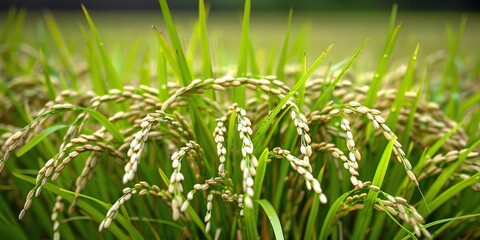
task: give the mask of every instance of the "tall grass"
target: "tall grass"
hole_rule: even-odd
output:
[[[404,67],[392,68],[392,51],[402,30],[396,21],[397,7],[393,7],[384,48],[375,69],[350,71],[368,44],[368,38],[358,43],[358,50],[337,65],[323,62],[335,49],[334,44],[326,45],[313,63],[309,66],[299,44],[304,41],[304,34],[292,41],[293,10],[285,19],[287,29],[278,56],[259,57],[251,40],[250,1],[245,1],[237,67],[216,65],[207,33],[208,6],[199,0],[199,17],[186,52],[176,29],[175,18],[165,0],[159,0],[166,29],[152,28],[157,41],[156,51],[137,51],[129,61],[117,61],[104,43],[92,15],[82,6],[88,24],[81,27],[85,45],[77,46],[84,54],[79,65],[68,47],[53,15],[45,12],[45,24],[38,27],[38,47],[26,44],[22,30],[26,12],[13,8],[9,10],[1,35],[0,94],[1,114],[0,207],[1,237],[6,239],[57,238],[212,239],[328,239],[479,238],[479,194],[479,113],[478,94],[470,85],[474,81],[454,65],[466,19],[461,20],[457,36],[449,29],[449,55],[431,65],[417,61],[421,44],[411,49],[413,55]],[[351,81],[371,71],[371,82]],[[136,78],[124,78],[121,68],[138,74]]]

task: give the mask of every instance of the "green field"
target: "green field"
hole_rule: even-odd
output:
[[[360,57],[366,61],[370,61],[381,53],[385,39],[390,12],[382,12],[378,11],[370,12],[362,11],[358,12],[294,12],[292,26],[292,38],[304,37],[303,51],[307,52],[310,61],[323,51],[325,46],[335,42],[337,47],[329,55],[330,61],[335,62],[349,57],[358,47],[366,37],[370,36],[369,43]],[[423,59],[435,53],[447,51],[448,45],[446,26],[457,27],[462,16],[466,16],[468,20],[461,42],[459,54],[462,58],[467,58],[474,62],[480,51],[476,40],[480,32],[476,27],[480,22],[480,14],[473,12],[405,12],[400,9],[397,18],[398,23],[403,25],[394,52],[395,58],[407,62],[417,43],[421,44],[419,58]],[[119,50],[139,45],[154,52],[157,46],[155,36],[151,29],[152,24],[162,29],[165,25],[159,10],[143,11],[90,11],[109,51],[116,55]],[[231,64],[236,64],[241,30],[241,11],[224,11],[222,12],[211,12],[208,19],[208,32],[211,45],[216,46],[211,50],[218,55],[226,49],[237,49],[237,51],[230,51],[225,58]],[[250,27],[252,42],[259,51],[265,52],[264,55],[275,54],[281,47],[285,35],[288,12],[257,12],[253,10]],[[79,26],[87,26],[84,16],[81,11],[61,11],[57,10],[52,13],[55,17],[69,47],[74,51],[81,51],[77,46],[85,43]],[[194,12],[177,11],[173,13],[182,43],[186,46],[190,40],[193,28],[198,14]],[[38,36],[38,26],[43,20],[43,12],[33,11],[28,13],[23,33],[29,43],[34,44]],[[376,63],[374,62],[366,67],[374,68]],[[4,24],[4,17],[0,21],[0,26]]]
[[[160,0],[161,10],[127,12],[75,11],[38,12],[15,9],[0,14],[0,239],[277,239],[480,239],[480,194],[480,48],[478,44],[480,17],[479,13],[437,12],[404,12],[395,8],[390,12],[295,12],[261,12],[250,9],[248,0],[244,11],[212,11],[207,15],[201,3],[198,12],[170,12],[164,0]]]

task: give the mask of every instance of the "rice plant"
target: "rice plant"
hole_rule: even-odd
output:
[[[462,19],[456,35],[449,29],[449,54],[441,60],[445,69],[431,72],[417,63],[420,45],[414,48],[410,60],[397,69],[391,69],[388,64],[402,26],[396,22],[396,5],[392,10],[383,52],[375,69],[364,69],[372,77],[365,81],[358,73],[349,71],[368,42],[368,37],[348,59],[334,66],[323,63],[335,46],[329,44],[309,67],[302,53],[292,53],[291,31],[292,10],[288,16],[286,33],[277,64],[271,61],[267,71],[261,69],[250,36],[250,0],[245,0],[237,66],[215,65],[207,32],[207,6],[199,0],[198,17],[189,47],[200,46],[199,54],[186,54],[166,0],[159,0],[165,28],[152,27],[152,35],[156,36],[158,51],[137,57],[141,65],[138,77],[126,79],[115,64],[92,17],[82,5],[88,26],[81,28],[85,40],[84,55],[80,62],[72,57],[53,15],[45,13],[45,31],[37,49],[27,44],[21,32],[26,14],[24,10],[10,9],[0,38],[2,46],[0,70],[1,96],[1,158],[0,237],[7,239],[49,238],[152,239],[328,239],[478,238],[479,208],[480,173],[479,148],[480,96],[470,84],[474,83],[455,63],[466,18]]]

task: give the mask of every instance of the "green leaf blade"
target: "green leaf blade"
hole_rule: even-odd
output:
[[[275,237],[278,240],[282,240],[284,239],[282,227],[281,223],[277,214],[274,208],[269,201],[265,199],[261,199],[256,202],[262,207],[266,214],[274,231]]]
[[[166,0],[159,0],[160,5],[164,20],[167,27],[174,51],[174,55],[177,59],[178,63],[178,67],[180,71],[182,77],[180,82],[184,86],[188,85],[192,80],[191,71],[190,73],[190,68],[187,63],[183,49],[173,19],[172,15]]]
[[[330,44],[327,48],[315,61],[312,65],[307,71],[295,85],[279,103],[275,108],[270,114],[267,119],[259,128],[259,129],[253,138],[253,142],[256,147],[263,139],[267,130],[273,122],[275,118],[288,100],[304,85],[307,80],[331,50],[335,44]]]
[[[69,127],[68,125],[56,125],[45,129],[39,134],[29,141],[17,152],[16,156],[19,157],[23,155],[38,144],[44,139],[54,132],[59,130],[62,129]]]
[[[117,127],[116,127],[101,113],[92,109],[88,108],[79,108],[86,112],[106,128],[112,135],[115,139],[115,140],[119,142],[123,142],[124,141],[124,137],[120,132]]]
[[[378,192],[370,189],[364,203],[364,208],[360,211],[356,221],[354,230],[353,235],[353,239],[361,239],[365,238],[365,232],[368,228],[373,215],[374,204],[375,204],[378,194]],[[372,185],[377,186],[381,189],[387,171],[391,156],[395,138],[392,138],[389,142],[383,153],[374,175],[374,177],[372,181]]]
[[[377,95],[380,89],[383,78],[387,70],[388,64],[395,44],[397,39],[401,24],[399,24],[394,30],[390,36],[387,40],[385,48],[371,82],[365,99],[364,105],[371,108],[377,100]]]

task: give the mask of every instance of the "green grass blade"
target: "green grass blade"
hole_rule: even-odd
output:
[[[456,65],[457,57],[461,39],[467,22],[467,17],[463,15],[460,22],[459,26],[458,31],[454,38],[450,28],[447,29],[448,34],[449,46],[449,53],[446,65],[443,71],[441,92],[438,94],[445,95],[448,100],[447,106],[445,112],[448,116],[457,121],[463,116],[463,113],[459,111],[461,104],[462,106],[460,95],[459,73]]]
[[[310,32],[311,24],[309,23],[304,23],[295,35],[295,38],[291,45],[288,56],[289,56],[289,59],[294,59],[298,62],[300,62],[303,57],[304,53],[307,48],[308,44],[308,36],[311,31]]]
[[[161,178],[165,185],[168,186],[169,184],[169,178],[161,168],[158,168],[158,171]]]
[[[400,140],[403,146],[407,146],[409,142],[414,124],[415,122],[415,114],[419,105],[421,99],[421,95],[423,88],[425,84],[425,81],[427,74],[426,70],[424,70],[420,82],[419,87],[417,91],[416,97],[411,107],[410,108],[410,113],[408,116],[407,124],[405,129],[401,134]]]
[[[279,181],[275,183],[274,188],[274,197],[273,202],[274,206],[276,209],[280,209],[281,204],[282,200],[285,201],[284,197],[285,181]],[[290,163],[287,161],[281,161],[279,165],[278,169],[276,172],[277,176],[278,174],[278,179],[285,179],[290,169]],[[296,136],[292,142],[296,142],[294,141],[298,139]]]
[[[440,207],[445,203],[450,200],[452,200],[453,197],[466,188],[479,181],[480,179],[480,172],[478,172],[469,178],[468,178],[461,181],[444,191],[433,200],[429,205],[429,210],[434,211]],[[427,217],[429,214],[423,204],[418,210],[421,215],[425,217]],[[434,224],[434,225],[439,224],[444,222],[440,220],[438,220],[443,222],[440,222]],[[459,219],[455,218],[453,219],[457,220]],[[480,214],[475,214],[478,215]],[[464,217],[466,216],[461,216]],[[426,226],[427,227],[428,223]]]
[[[73,66],[71,54],[65,41],[60,31],[57,23],[52,13],[48,10],[43,13],[46,24],[49,30],[58,51],[60,60],[62,64],[65,68],[67,72],[70,81],[69,81],[74,89],[77,89],[77,74],[76,74]]]
[[[367,43],[369,39],[369,37],[367,37],[363,42],[361,46],[360,47],[350,59],[347,64],[343,67],[340,73],[324,92],[321,94],[320,98],[318,98],[314,105],[312,109],[320,110],[321,109],[326,106],[327,102],[331,99],[331,95],[336,85],[343,77],[352,64],[353,64],[360,54]]]
[[[16,213],[13,211],[11,211],[12,205],[9,200],[4,198],[0,198],[0,224],[3,228],[0,228],[0,236],[4,237],[7,239],[26,240],[31,239],[32,235],[28,236],[28,232],[24,230],[23,226],[17,219]]]
[[[54,86],[50,77],[51,75],[51,70],[46,61],[45,57],[44,50],[40,49],[39,54],[40,61],[43,69],[43,74],[45,79],[44,84],[50,99],[53,100],[56,98],[56,91]]]
[[[207,16],[208,14],[206,10],[204,0],[200,0],[199,3],[199,16],[200,38],[200,47],[202,59],[202,78],[205,79],[212,77],[213,77],[212,65],[211,61],[210,50],[208,39],[207,30]]]
[[[168,99],[169,95],[168,90],[169,92],[168,83],[167,72],[167,68],[165,56],[163,52],[159,46],[159,55],[157,65],[157,79],[158,93],[159,91],[158,98],[160,102],[162,102],[166,101]]]
[[[122,81],[120,81],[119,77],[105,48],[104,43],[93,21],[83,3],[81,6],[89,26],[94,36],[96,45],[99,52],[100,57],[102,61],[106,76],[106,79],[108,83],[110,88],[121,89],[123,85]]]
[[[389,37],[392,33],[394,30],[397,17],[398,9],[398,4],[394,3],[396,4],[393,4],[391,14],[389,19],[389,23],[387,33],[387,37],[386,41],[389,41]]]
[[[255,201],[262,207],[266,214],[274,231],[275,237],[277,240],[281,240],[284,239],[282,227],[278,216],[275,210],[269,201],[265,199],[260,199],[262,200]]]
[[[381,199],[377,198],[376,201],[384,210],[384,211],[388,216],[395,224],[401,228],[406,232],[407,232],[408,236],[416,240],[417,238],[414,233],[413,233],[407,229],[407,228],[397,221],[397,220],[386,208]],[[376,238],[371,238],[374,239]]]
[[[240,49],[237,70],[237,76],[241,77],[246,76],[247,72],[248,58],[250,38],[249,28],[250,22],[250,16],[251,0],[247,0],[245,1],[242,24],[242,29],[240,41]],[[245,107],[243,106],[239,105],[241,106],[239,107]]]
[[[196,211],[190,206],[187,208],[187,212],[189,216],[194,222],[197,227],[202,231],[203,235],[206,239],[210,240],[212,239],[208,233],[206,232],[205,231],[205,226],[203,221],[198,215]]]
[[[122,66],[118,70],[118,75],[123,76],[122,78],[126,80],[125,83],[128,83],[130,79],[127,79],[131,76],[138,79],[139,75],[132,75],[132,73],[136,73],[135,70],[135,66],[138,60],[138,71],[140,72],[142,68],[142,61],[146,54],[140,54],[141,50],[139,45],[140,45],[139,41],[130,41],[128,48],[122,49],[121,51],[117,51],[113,52],[112,56],[112,60],[114,60],[118,66]],[[148,51],[147,45],[143,51]],[[140,60],[140,55],[142,57]]]
[[[250,34],[249,32],[251,0],[246,0],[244,6],[244,11],[242,23],[242,29],[240,41],[240,45],[237,69],[237,77],[245,77],[247,74],[248,63],[248,59],[250,51]],[[244,86],[240,86],[233,90],[233,101],[237,103],[240,107],[245,108],[246,106],[246,90]]]
[[[437,228],[436,229],[433,233],[431,231],[432,238],[435,239],[435,236],[439,236],[442,232],[443,233],[447,234],[447,232],[450,233],[449,229],[453,229],[452,228],[456,230],[453,225],[457,222],[455,221],[450,221],[445,223],[441,226]],[[463,213],[463,211],[460,211],[456,213],[457,216],[461,216]]]
[[[111,205],[94,198],[81,194],[79,195],[74,192],[59,188],[58,189],[59,193],[55,192],[55,193],[61,196],[65,199],[70,202],[73,200],[72,196],[80,196],[80,200],[77,202],[77,206],[83,209],[98,221],[98,220],[102,221],[105,217],[104,213],[98,211],[90,204],[82,199],[87,199],[96,203],[99,205],[103,206],[106,210],[110,209]],[[120,214],[116,215],[116,221],[122,225],[125,229],[130,237],[137,239],[144,239],[143,237],[131,223],[130,219]],[[108,229],[108,230],[116,235],[120,235],[120,229],[112,228],[113,222]]]
[[[210,45],[209,44],[209,40],[207,32],[207,24],[208,10],[205,5],[204,0],[199,0],[199,31],[200,47],[202,63],[202,69],[201,73],[202,79],[206,79],[214,77],[212,61]],[[215,92],[212,90],[207,90],[205,93],[210,99],[215,100]]]
[[[116,127],[101,113],[97,111],[95,111],[89,108],[79,108],[86,112],[106,128],[115,139],[115,140],[119,142],[123,142],[124,138],[124,137],[120,132],[117,127]]]
[[[236,111],[232,111],[229,118],[227,134],[227,147],[231,149],[233,148],[234,140],[235,135],[236,137],[236,116]],[[233,161],[226,161],[226,170],[232,173],[233,169],[233,164],[231,163],[238,163],[237,159],[235,154],[232,155],[231,151],[227,151],[226,155],[226,159],[230,159]],[[237,172],[237,171],[233,171],[235,172]]]
[[[366,230],[370,224],[373,214],[374,205],[378,196],[378,192],[373,190],[369,190],[368,194],[365,200],[364,207],[361,211],[360,209],[355,225],[353,235],[353,239],[361,239],[365,238],[365,234]],[[395,139],[393,138],[389,143],[385,149],[375,172],[374,177],[372,181],[372,185],[377,186],[381,188],[383,184],[390,160]]]
[[[161,32],[154,26],[152,26],[157,38],[160,50],[163,54],[159,56],[163,56],[169,64],[174,73],[179,81],[179,84],[183,84],[181,78],[182,80],[182,75],[178,66],[178,64],[177,59],[171,46],[169,45],[162,32]],[[165,72],[165,77],[166,75],[166,70]]]
[[[447,133],[440,139],[431,147],[429,149],[426,154],[426,157],[429,158],[433,157],[449,138],[457,131],[461,128],[462,124],[458,124]]]
[[[257,200],[260,199],[262,188],[264,185],[264,181],[269,152],[266,148],[262,153],[258,159],[258,165],[256,171],[256,177],[255,175],[253,190],[254,188],[254,196],[253,200]],[[256,210],[255,214],[256,216],[258,212]]]
[[[448,218],[443,219],[431,222],[424,225],[425,228],[433,227],[434,226],[445,223],[450,222],[466,219],[471,218],[476,218],[480,216],[480,213],[475,213],[477,214],[472,214],[460,216],[456,217]]]
[[[105,214],[97,210],[97,209],[82,198],[76,204],[90,216],[98,222],[100,222],[105,218]],[[47,182],[44,187],[47,190],[53,193],[62,196],[66,201],[72,202],[75,195],[75,193],[59,188],[51,183]],[[140,234],[136,230],[130,223],[127,219],[120,215],[116,218],[120,224],[125,227],[131,236],[139,239],[143,239]],[[121,239],[127,239],[127,234],[123,233],[115,222],[112,222],[108,230],[115,236]],[[35,178],[29,176],[14,172],[14,176],[20,179],[35,185]],[[107,210],[109,209],[109,205],[97,199],[89,197],[87,199],[93,200],[102,207]],[[79,195],[82,197],[87,197],[84,195]]]
[[[44,139],[56,131],[69,127],[68,125],[56,125],[45,129],[39,134],[37,135],[25,144],[16,154],[17,157],[20,157],[34,147]]]
[[[199,107],[203,102],[196,98],[196,96],[192,96],[192,100],[188,108],[189,113],[192,118],[192,124],[194,133],[198,142],[202,147],[204,149],[205,159],[214,159],[216,154],[216,144],[213,139],[214,138],[210,137],[211,132],[203,113],[199,109]],[[204,161],[205,168],[212,177],[215,173],[209,161]]]
[[[326,216],[324,219],[320,233],[318,239],[328,239],[329,234],[332,229],[333,224],[334,226],[334,221],[336,214],[340,211],[342,204],[348,196],[354,192],[353,190],[347,192],[343,194],[338,198],[335,201],[330,207]]]
[[[276,132],[274,131],[269,131],[263,139],[264,141],[260,143],[260,145],[255,146],[260,150],[265,148],[269,145],[267,144],[272,141],[272,139]],[[282,122],[283,121],[277,121],[273,124],[272,129],[278,129]],[[283,111],[278,117],[279,119],[283,119],[283,117],[289,112]],[[254,154],[256,155],[260,154],[260,152],[256,152],[259,150],[254,150]],[[277,206],[275,203],[274,204],[274,206]],[[281,184],[280,182],[279,184]]]
[[[480,92],[474,94],[467,99],[466,98],[460,107],[461,108],[460,111],[462,112],[466,112],[470,109],[476,106],[478,107],[478,103],[480,102]]]
[[[383,53],[374,75],[369,87],[365,100],[364,105],[368,107],[373,107],[373,104],[376,102],[377,94],[381,86],[381,82],[384,75],[386,71],[387,65],[397,38],[399,29],[401,25],[399,25],[395,28],[396,19],[397,15],[398,5],[394,4],[392,7],[391,15],[390,16],[386,39]]]
[[[162,47],[165,51],[167,60],[174,71],[178,73],[180,85],[185,85],[190,83],[192,79],[191,73],[184,56],[168,6],[165,0],[160,0],[160,4],[163,12],[165,21],[168,27],[173,47],[172,51],[167,50],[172,48],[167,43],[163,36],[160,32],[156,31],[159,42]],[[188,106],[188,110],[192,120],[195,136],[197,136],[199,142],[204,148],[207,159],[211,159],[213,158],[212,154],[215,148],[215,144],[212,138],[208,137],[210,133],[209,127],[205,124],[207,123],[198,109],[206,104],[196,96],[192,96],[192,101]],[[206,162],[207,170],[212,174],[214,173],[208,162]],[[167,54],[170,52],[173,54]]]
[[[288,59],[288,51],[290,35],[292,18],[293,13],[293,9],[290,9],[289,12],[287,25],[286,32],[280,56],[277,66],[276,71],[276,75],[278,79],[283,80],[284,73],[286,64]]]
[[[176,57],[178,61],[178,67],[182,76],[181,80],[181,84],[184,86],[188,85],[192,80],[190,69],[187,63],[175,25],[168,5],[166,0],[159,0],[160,5],[164,20],[167,27],[174,51]]]
[[[192,33],[185,52],[186,60],[190,62],[191,62],[194,60],[196,51],[197,49],[198,42],[200,41],[199,37],[200,33],[200,24],[198,19],[197,21],[194,25]]]
[[[386,124],[395,132],[399,116],[404,103],[405,97],[405,93],[411,86],[413,81],[414,69],[420,45],[421,44],[417,44],[413,54],[407,66],[404,77],[399,85],[396,95],[394,103],[390,110]]]
[[[298,91],[298,95],[296,100],[295,101],[299,109],[303,109],[303,105],[305,96],[306,80],[300,87]],[[302,61],[302,69],[299,75],[299,76],[303,76],[306,73],[307,69],[307,55],[305,51]],[[299,80],[301,79],[297,79],[297,81]]]
[[[139,72],[140,78],[140,84],[147,86],[150,86],[151,84],[151,77],[150,58],[149,51],[147,50],[144,55],[141,63],[140,70],[140,74]]]
[[[245,227],[245,231],[246,239],[250,239],[254,240],[259,239],[259,236],[257,230],[256,215],[255,217],[254,209],[251,209],[244,205],[244,213]]]
[[[464,152],[459,155],[458,159],[445,169],[442,172],[436,179],[434,183],[430,185],[429,190],[426,194],[425,197],[426,202],[429,203],[428,207],[425,205],[421,205],[418,209],[419,213],[424,216],[428,216],[431,211],[433,211],[446,201],[451,199],[451,197],[476,181],[478,181],[480,172],[467,179],[464,180],[451,187],[447,190],[442,192],[441,191],[445,183],[450,179],[452,175],[461,163],[465,160],[467,155],[475,149],[480,143],[480,139],[473,144]]]
[[[465,131],[469,136],[467,143],[467,146],[471,145],[476,139],[480,139],[479,133],[480,128],[480,124],[478,124],[478,120],[480,119],[480,108],[479,108],[470,116],[472,116],[469,124],[465,127]],[[480,103],[480,98],[479,101]]]
[[[99,95],[105,95],[108,91],[108,87],[106,82],[103,78],[100,67],[102,63],[98,60],[97,53],[95,50],[95,46],[94,39],[88,35],[83,27],[80,27],[86,42],[86,51],[85,53],[87,62],[92,86],[95,93]]]
[[[275,108],[270,114],[266,120],[259,128],[253,139],[254,146],[256,146],[264,139],[266,131],[272,123],[275,118],[287,101],[304,85],[306,81],[323,60],[326,56],[331,50],[335,44],[331,44],[315,61],[312,65],[308,70],[300,79],[295,85],[279,103]]]
[[[171,227],[178,229],[176,230],[180,230],[184,227],[183,226],[177,223],[171,221],[159,219],[148,218],[134,217],[130,217],[130,221],[148,222],[158,223],[170,226]]]
[[[249,47],[248,52],[249,50],[248,56],[250,59],[249,64],[250,62],[250,74],[254,76],[259,76],[260,74],[260,70],[256,57],[255,50],[252,43],[250,37],[249,39],[249,43],[248,45]]]
[[[377,99],[377,94],[381,87],[381,83],[384,75],[385,75],[390,57],[397,39],[401,24],[399,24],[392,33],[388,39],[387,43],[381,58],[369,87],[369,89],[366,96],[364,105],[368,107],[373,107],[373,106]]]

